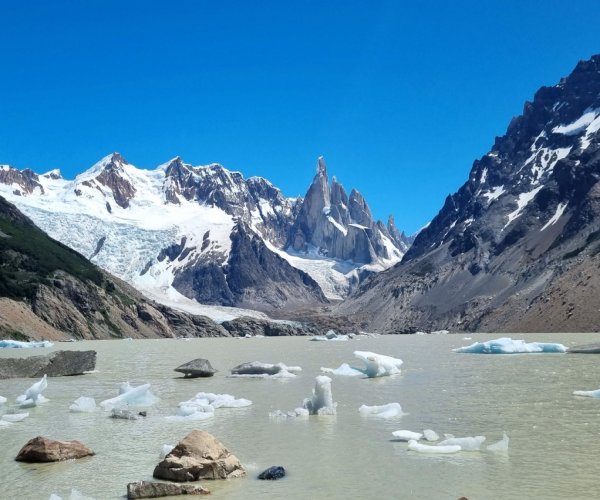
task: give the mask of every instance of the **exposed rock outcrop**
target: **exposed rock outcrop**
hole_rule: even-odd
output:
[[[264,336],[295,336],[314,335],[320,333],[319,329],[302,323],[290,321],[270,321],[247,317],[240,317],[233,320],[223,322],[221,326],[229,332],[233,336],[241,337],[261,335]]]
[[[15,459],[17,461],[33,463],[53,462],[81,458],[95,454],[92,450],[79,441],[61,441],[53,440],[39,436],[27,442],[21,449]]]
[[[233,455],[229,451],[223,444],[210,434],[204,431],[194,430],[178,443],[175,447],[156,467],[153,473],[154,477],[178,482],[197,481],[203,479],[226,479],[244,476],[246,472],[239,460]]]
[[[258,475],[258,479],[263,480],[276,480],[285,477],[286,473],[285,468],[281,466],[272,466],[262,472]]]
[[[132,500],[148,498],[156,498],[169,496],[190,495],[206,495],[211,494],[209,490],[199,485],[179,484],[148,481],[139,481],[127,484],[127,499]]]
[[[80,375],[95,369],[96,359],[96,351],[91,350],[87,351],[56,351],[47,355],[35,356],[31,356],[24,358],[0,358],[0,379],[17,378],[38,378],[44,375],[51,377]]]

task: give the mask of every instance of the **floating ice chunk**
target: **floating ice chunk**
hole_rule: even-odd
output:
[[[325,335],[319,336],[314,336],[309,340],[314,341],[348,341],[350,337],[347,335],[340,334],[336,334],[334,330],[328,330]]]
[[[515,340],[506,337],[484,342],[476,342],[468,346],[453,349],[454,352],[463,353],[498,354],[529,353],[562,353],[566,352],[566,348],[563,344],[555,343],[543,343],[537,342],[527,343],[523,340]]]
[[[503,434],[503,438],[499,441],[490,445],[487,446],[487,450],[494,452],[497,452],[508,451],[509,442],[509,438],[505,432]]]
[[[402,360],[388,356],[366,351],[354,351],[354,356],[365,363],[365,368],[359,368],[351,367],[344,363],[338,369],[325,368],[321,368],[322,371],[338,375],[355,376],[362,374],[369,378],[385,376],[400,373],[400,367],[403,363]]]
[[[316,377],[315,388],[314,386],[312,398],[304,399],[303,408],[307,410],[310,415],[335,415],[337,403],[333,402],[331,386],[331,380],[329,377],[321,375]]]
[[[359,408],[359,412],[363,415],[368,416],[372,416],[382,418],[391,418],[396,417],[402,415],[402,411],[400,403],[389,403],[389,404],[377,406],[371,406],[363,405]]]
[[[88,412],[92,412],[96,410],[96,403],[94,398],[89,397],[81,396],[72,403],[69,408],[70,411],[75,413]]]
[[[0,348],[39,348],[52,347],[53,343],[46,341],[27,341],[5,340],[0,340]]]
[[[0,405],[2,405],[6,403],[7,399],[7,398],[0,396]]]
[[[591,390],[587,391],[583,390],[578,390],[573,392],[574,395],[596,398],[600,398],[600,389],[596,389],[598,390]]]
[[[410,440],[408,443],[408,449],[414,451],[422,453],[450,454],[455,453],[461,451],[461,447],[457,445],[439,446],[431,445],[427,445],[421,444],[414,440]]]
[[[397,440],[404,441],[408,441],[413,440],[417,441],[423,437],[422,433],[415,432],[407,430],[400,430],[392,432],[392,434]]]
[[[72,488],[69,496],[67,500],[96,500],[92,497],[89,497],[84,495],[77,490]],[[49,498],[49,500],[63,500],[63,498],[56,494],[52,494]]]
[[[137,406],[149,406],[157,402],[158,398],[150,391],[150,384],[144,384],[137,387],[133,387],[127,382],[120,385],[119,396],[102,401],[100,405],[104,410],[108,411],[116,407],[128,405]]]
[[[436,441],[439,439],[439,435],[434,431],[430,429],[427,429],[423,431],[424,438],[428,441],[433,442],[431,441]]]
[[[159,456],[159,459],[162,460],[176,447],[174,445],[166,444],[164,444],[161,449]]]
[[[177,415],[173,416],[169,416],[165,417],[166,420],[175,422],[182,421],[198,421],[210,419],[214,417],[214,408],[212,411],[208,410],[204,410],[197,408],[183,406],[179,407]]]
[[[14,423],[15,422],[20,422],[22,421],[29,416],[29,413],[25,412],[25,413],[6,414],[2,416],[2,420],[8,422]]]
[[[448,438],[438,443],[438,446],[456,445],[460,446],[463,451],[479,451],[483,442],[486,440],[486,436],[477,436],[473,437],[453,438]]]
[[[298,366],[288,366],[282,363],[272,364],[255,361],[241,364],[231,369],[231,377],[249,377],[264,378],[268,377],[277,378],[291,378],[296,377],[296,373],[302,371],[302,368]]]
[[[308,416],[309,414],[308,410],[304,408],[296,408],[295,410],[286,412],[279,410],[274,411],[269,413],[269,417],[276,418],[291,418]]]
[[[0,428],[7,427],[9,427],[13,425],[13,423],[0,419]]]
[[[21,408],[30,408],[38,405],[39,404],[49,401],[40,394],[47,388],[47,377],[45,374],[40,380],[27,389],[25,393],[17,398],[16,402],[19,404]]]
[[[244,407],[252,405],[252,401],[243,398],[237,399],[233,395],[225,394],[219,394],[200,392],[190,400],[180,403],[180,406],[185,406],[203,408],[210,406],[213,410],[221,407],[228,408],[235,408]]]
[[[346,363],[341,364],[337,369],[327,368],[321,367],[321,371],[332,374],[336,375],[345,376],[364,376],[364,372],[358,368],[354,368]]]

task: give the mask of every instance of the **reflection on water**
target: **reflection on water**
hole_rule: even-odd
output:
[[[362,338],[347,342],[310,342],[304,338],[225,339],[112,341],[92,341],[55,345],[53,349],[94,349],[98,351],[97,372],[85,376],[49,379],[46,395],[51,401],[30,411],[30,418],[1,430],[0,499],[47,499],[53,491],[67,497],[71,487],[98,499],[123,498],[128,482],[150,478],[163,444],[174,444],[193,428],[205,429],[222,441],[246,466],[250,475],[245,479],[206,483],[214,499],[283,498],[415,498],[430,499],[467,497],[471,499],[599,498],[597,444],[600,431],[600,400],[572,396],[574,390],[600,388],[600,363],[595,355],[520,355],[492,356],[451,353],[452,348],[472,343],[457,335]],[[353,350],[367,350],[404,359],[402,375],[378,379],[331,376],[334,401],[338,402],[337,415],[282,419],[269,417],[270,411],[295,409],[310,395],[321,366],[337,366],[345,362],[356,365]],[[420,431],[427,428],[460,436],[486,435],[484,446],[500,440],[505,430],[510,438],[509,453],[467,452],[446,456],[430,456],[407,451],[405,443],[393,441],[391,432],[401,429]],[[134,385],[149,382],[160,401],[149,409],[147,418],[134,421],[112,420],[101,409],[91,414],[69,414],[68,406],[81,395],[94,397],[97,402],[117,395],[119,384],[127,380]],[[58,439],[79,439],[97,452],[96,457],[56,464],[25,464],[13,462],[19,448],[36,434]],[[176,413],[178,402],[189,400],[199,391],[231,394],[252,400],[253,406],[235,409],[218,408],[213,419],[195,422],[168,422],[165,417]],[[294,379],[250,379],[226,377],[230,368],[250,360],[301,366],[304,370]],[[172,369],[196,357],[208,358],[219,372],[210,379],[183,379]],[[362,403],[371,406],[399,402],[405,415],[392,419],[364,418],[357,412]],[[597,335],[589,334],[528,335],[525,340],[559,342],[572,345],[598,341]],[[0,395],[10,398],[7,407],[14,406],[14,398],[32,384],[32,380],[0,380]],[[284,465],[289,475],[277,482],[255,480],[256,475],[271,465]],[[0,350],[1,357],[36,355],[49,351]],[[474,335],[472,340],[488,340],[498,336]]]

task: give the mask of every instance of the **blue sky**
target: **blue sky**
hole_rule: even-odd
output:
[[[541,85],[551,85],[570,72],[578,61],[600,51],[596,26],[600,25],[600,4],[595,0],[485,1],[258,2],[150,1],[0,1],[0,162],[41,172],[59,167],[68,179],[114,150],[139,167],[152,168],[178,154],[194,165],[218,162],[247,176],[260,175],[269,179],[289,196],[303,195],[313,176],[317,156],[325,155],[330,173],[347,187],[361,190],[378,219],[394,213],[398,226],[411,234],[435,215],[446,197],[466,180],[473,160],[483,155]]]

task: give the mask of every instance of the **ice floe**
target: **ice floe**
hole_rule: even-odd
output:
[[[46,341],[27,341],[5,340],[0,340],[0,348],[44,348],[53,346],[53,343]]]
[[[363,405],[358,409],[359,413],[366,416],[370,416],[382,418],[391,418],[396,417],[402,415],[402,409],[400,403],[391,403],[383,405],[375,406],[371,406]]]
[[[47,388],[47,377],[45,374],[39,381],[35,383],[27,389],[25,393],[17,398],[16,402],[20,405],[21,408],[30,408],[38,405],[39,404],[44,403],[48,401],[41,393]]]
[[[415,432],[407,430],[398,430],[391,433],[397,440],[404,441],[408,441],[413,440],[417,441],[424,437],[422,433]]]
[[[423,435],[426,440],[431,442],[439,440],[439,436],[436,432],[431,429],[426,429],[423,431]]]
[[[301,372],[302,368],[298,366],[288,366],[282,363],[272,364],[256,361],[252,362],[244,363],[231,369],[231,377],[276,378],[291,378],[296,377],[296,373]]]
[[[479,451],[483,442],[486,440],[486,436],[477,436],[473,437],[466,437],[458,438],[454,437],[452,438],[448,438],[438,443],[437,446],[449,446],[456,445],[460,446],[463,451]]]
[[[347,335],[337,334],[333,330],[329,330],[325,335],[314,336],[309,340],[314,341],[347,341],[351,338]]]
[[[15,422],[20,422],[22,421],[29,416],[29,413],[25,412],[26,413],[9,413],[2,416],[1,420],[8,422],[14,423]]]
[[[501,338],[484,342],[476,342],[468,346],[453,349],[454,352],[463,353],[496,354],[531,353],[562,353],[566,352],[566,348],[563,344],[555,343],[549,343],[535,342],[527,343],[523,340],[514,340],[507,337]]]
[[[311,415],[335,415],[336,411],[337,403],[333,402],[333,399],[331,385],[332,380],[329,377],[321,375],[316,377],[315,386],[313,390],[313,394],[311,398],[306,398],[303,403],[302,407]]]
[[[92,412],[96,410],[96,403],[94,398],[89,397],[81,396],[72,403],[69,408],[70,412],[79,413],[88,412]]]
[[[336,375],[353,376],[365,376],[369,378],[373,378],[391,375],[400,373],[400,368],[403,362],[399,359],[388,356],[366,351],[354,351],[354,356],[364,362],[365,366],[361,368],[350,367],[346,362],[336,369],[328,368],[321,368],[322,371]]]
[[[13,425],[13,423],[0,419],[0,428],[9,427]]]
[[[195,421],[213,418],[215,410],[219,408],[239,408],[252,405],[252,401],[242,398],[237,399],[235,396],[227,394],[219,394],[200,392],[193,398],[187,401],[179,403],[177,414],[165,418],[170,421]]]
[[[574,395],[596,398],[600,398],[600,389],[596,389],[598,390],[587,390],[589,391],[583,390],[578,390],[573,392]]]
[[[131,386],[128,382],[124,382],[119,389],[119,395],[113,398],[102,401],[100,405],[104,410],[109,411],[115,408],[129,405],[134,406],[149,406],[157,402],[158,398],[150,391],[151,384],[145,384],[135,387]]]
[[[427,445],[418,443],[416,440],[410,440],[408,443],[408,449],[414,451],[422,453],[450,454],[461,451],[461,447],[457,445],[440,446],[434,445]]]
[[[503,438],[499,441],[494,443],[487,446],[487,450],[494,452],[499,452],[508,451],[509,443],[509,438],[505,431],[503,434]]]

